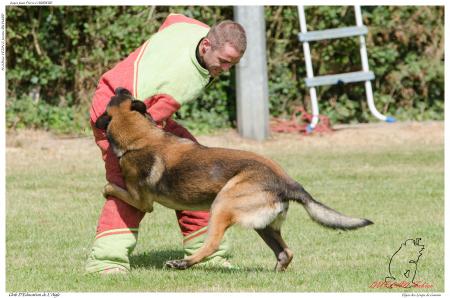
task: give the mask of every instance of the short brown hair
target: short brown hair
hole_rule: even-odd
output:
[[[225,20],[213,26],[208,33],[206,37],[211,41],[211,46],[213,50],[223,47],[227,43],[228,43],[239,52],[241,53],[241,55],[245,52],[247,43],[246,40],[246,34],[244,28],[240,24],[230,20]]]

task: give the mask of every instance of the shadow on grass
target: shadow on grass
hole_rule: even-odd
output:
[[[181,250],[158,250],[147,253],[143,253],[130,256],[130,261],[131,269],[150,269],[173,270],[165,268],[165,262],[169,260],[178,259],[182,259],[185,253]],[[230,269],[212,266],[208,267],[194,266],[187,270],[195,270],[213,272],[224,272],[228,273],[237,272],[273,272],[272,268],[261,266],[243,267],[233,263],[236,268]]]
[[[142,268],[153,269],[164,269],[166,261],[175,259],[179,259],[183,258],[184,254],[183,250],[157,250],[147,253],[143,253],[135,255],[130,256],[130,264],[132,269]]]

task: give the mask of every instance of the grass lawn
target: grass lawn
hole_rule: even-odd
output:
[[[40,132],[22,132],[7,135],[6,162],[6,291],[11,292],[204,292],[401,292],[444,292],[444,124],[432,123],[400,123],[389,126],[369,126],[339,130],[332,135],[305,137],[293,135],[278,135],[264,143],[240,140],[234,133],[199,138],[205,145],[224,146],[255,151],[277,161],[318,200],[344,214],[372,219],[374,225],[355,231],[345,232],[326,229],[311,221],[302,206],[292,203],[283,230],[284,238],[294,253],[294,258],[286,273],[272,273],[276,258],[255,232],[235,226],[226,233],[232,244],[232,263],[238,266],[237,270],[191,268],[185,271],[166,270],[163,266],[165,260],[182,257],[181,238],[174,211],[157,205],[153,213],[146,216],[141,224],[138,244],[131,257],[132,272],[128,275],[110,276],[85,275],[84,265],[92,243],[98,218],[103,202],[101,190],[105,181],[100,153],[90,138],[77,139],[56,137]],[[419,260],[415,280],[428,284],[432,288],[393,289],[369,287],[375,282],[385,280],[390,259],[404,240],[419,238],[425,247]]]

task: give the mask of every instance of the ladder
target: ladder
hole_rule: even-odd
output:
[[[368,28],[363,25],[360,6],[354,5],[357,26],[341,28],[307,32],[306,20],[303,6],[298,6],[301,33],[298,34],[298,38],[302,42],[307,73],[307,77],[305,80],[306,85],[309,89],[311,99],[313,119],[307,128],[307,132],[312,132],[314,128],[317,124],[319,119],[319,111],[316,90],[317,86],[332,85],[340,83],[346,83],[365,82],[365,86],[366,96],[369,108],[372,114],[381,121],[385,121],[391,123],[397,121],[392,117],[382,115],[376,108],[374,102],[371,82],[375,77],[373,72],[369,70],[366,46],[364,37],[368,32]],[[362,71],[330,75],[318,76],[314,77],[310,51],[309,42],[322,40],[343,38],[359,36],[360,51],[362,66]]]

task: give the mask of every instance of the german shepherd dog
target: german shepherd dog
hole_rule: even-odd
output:
[[[204,245],[194,254],[184,259],[167,261],[165,266],[178,269],[186,269],[201,261],[216,251],[226,230],[232,225],[238,223],[245,227],[254,229],[273,251],[277,260],[275,271],[285,271],[294,256],[282,238],[280,229],[288,211],[289,201],[295,201],[302,205],[313,220],[326,227],[348,230],[372,224],[371,220],[348,217],[313,199],[309,193],[297,182],[290,178],[282,168],[271,160],[250,152],[219,148],[210,148],[161,130],[147,113],[145,103],[134,99],[129,91],[123,88],[117,88],[105,112],[96,122],[96,128],[106,130],[108,140],[118,158],[127,190],[113,184],[106,184],[104,190],[105,197],[109,195],[116,197],[145,212],[152,212],[154,201],[174,210],[211,210],[207,235]]]

